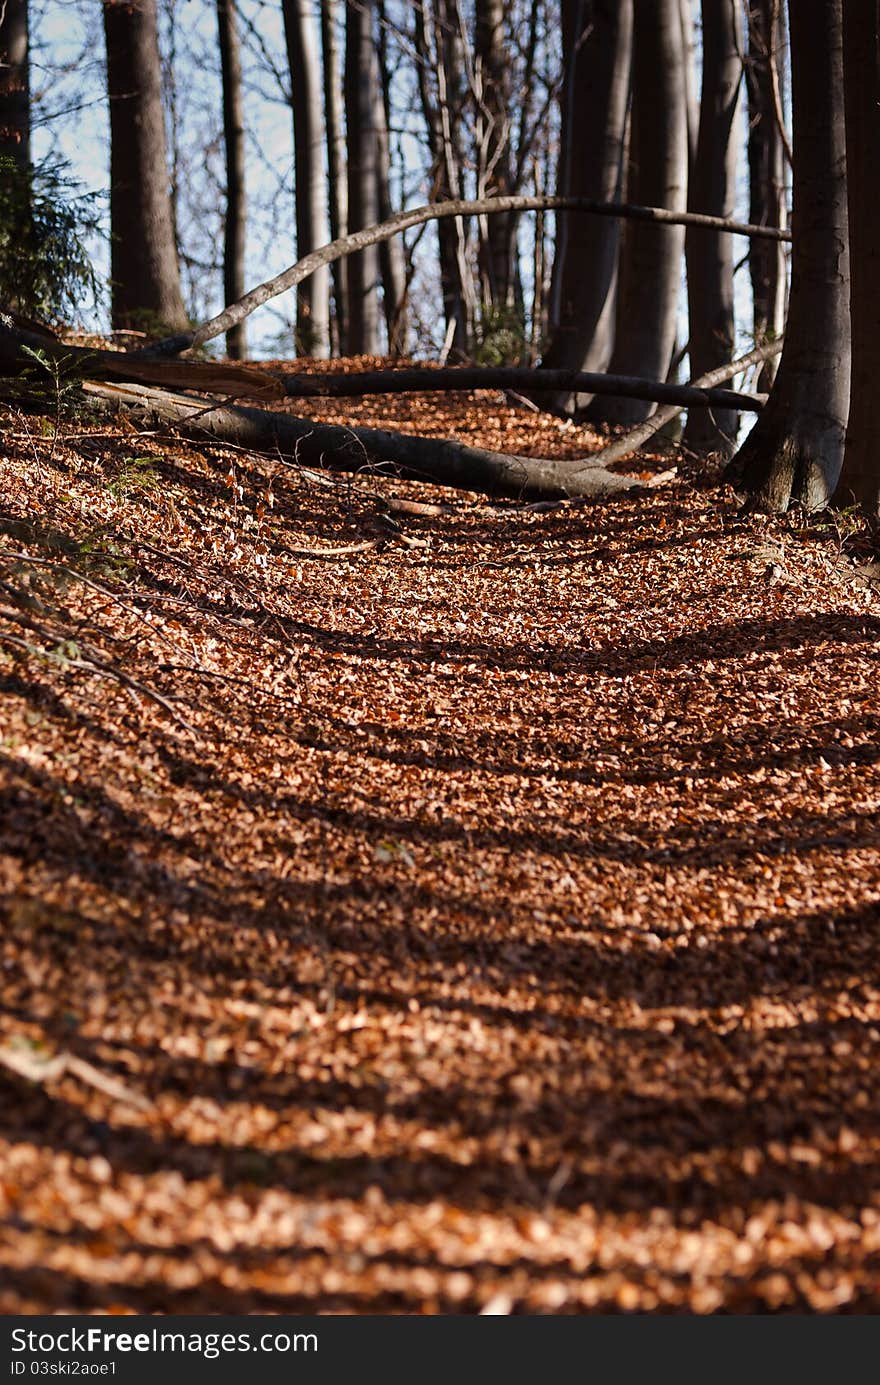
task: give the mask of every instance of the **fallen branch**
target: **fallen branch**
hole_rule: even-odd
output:
[[[217,406],[208,410],[198,401],[135,384],[115,385],[85,382],[87,395],[111,409],[123,409],[148,426],[162,425],[199,442],[212,439],[295,464],[327,470],[405,478],[495,496],[542,499],[573,496],[596,498],[632,489],[641,483],[585,461],[537,459],[492,452],[447,439],[424,438],[365,428],[350,428],[318,423],[284,414],[250,408]]]
[[[19,373],[35,369],[34,351],[64,374],[75,372],[95,379],[132,382],[173,389],[181,388],[248,399],[275,400],[284,397],[357,397],[375,394],[487,389],[517,389],[535,392],[579,391],[692,407],[717,407],[759,412],[767,396],[723,390],[708,390],[627,376],[531,368],[491,367],[436,368],[420,367],[384,371],[277,375],[265,370],[203,362],[154,359],[134,353],[95,351],[71,346],[0,324],[0,372]]]
[[[650,418],[639,424],[622,436],[617,438],[592,457],[601,465],[608,466],[633,452],[679,414],[684,406],[680,404],[672,403],[654,412]],[[752,365],[760,363],[782,352],[782,338],[760,346],[738,359],[718,367],[698,378],[686,388],[711,396],[726,393],[735,393],[714,389],[720,384]]]
[[[114,1100],[122,1102],[142,1110],[151,1110],[151,1104],[148,1099],[117,1079],[106,1075],[93,1065],[69,1053],[52,1055],[30,1046],[19,1046],[11,1043],[0,1047],[0,1065],[8,1071],[28,1081],[42,1085],[59,1080],[69,1074]]]
[[[526,389],[533,392],[577,391],[664,403],[674,403],[682,407],[720,407],[758,413],[766,402],[767,395],[653,381],[644,378],[600,373],[508,367],[413,367],[366,372],[286,374],[281,377],[285,396],[300,398],[356,397],[394,393],[438,392],[486,389]]]
[[[174,388],[185,388],[234,396],[268,400],[283,397],[284,389],[277,377],[266,371],[211,362],[158,360],[136,353],[95,350],[68,345],[44,335],[5,325],[0,315],[0,375],[17,375],[36,369],[40,360],[54,367],[65,377],[76,374],[96,379],[131,380]]]
[[[145,355],[158,354],[173,355],[207,342],[229,331],[266,302],[298,285],[322,267],[370,246],[386,241],[412,227],[434,220],[463,215],[486,215],[533,210],[567,211],[670,225],[693,226],[756,238],[790,241],[792,232],[780,228],[753,225],[710,215],[577,197],[531,196],[505,196],[468,200],[450,200],[400,212],[383,222],[339,238],[305,256],[289,268],[253,289],[209,320],[188,332],[169,337],[145,350]]]

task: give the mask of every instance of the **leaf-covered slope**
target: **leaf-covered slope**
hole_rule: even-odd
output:
[[[731,499],[682,480],[640,496],[544,513],[460,501],[424,487],[303,475],[228,452],[109,432],[87,418],[61,426],[6,414],[0,574],[2,1021],[0,1087],[0,1310],[303,1311],[877,1310],[880,1039],[880,605],[870,575],[841,560],[858,539],[736,516]],[[562,456],[588,439],[487,397],[327,404],[322,417],[384,422],[408,409],[484,446]]]

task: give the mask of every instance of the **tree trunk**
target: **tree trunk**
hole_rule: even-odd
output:
[[[792,98],[794,133],[792,229],[792,279],[785,342],[778,373],[766,408],[728,470],[731,481],[751,496],[751,506],[779,513],[796,503],[810,510],[825,505],[836,487],[842,464],[850,385],[850,318],[841,13],[841,0],[817,0],[809,5],[792,4],[790,12]]]
[[[227,304],[237,300],[245,290],[246,210],[244,111],[242,96],[240,47],[235,0],[217,0],[218,34],[221,64],[224,139],[226,170],[226,203],[224,229],[224,296]],[[246,329],[243,322],[230,329],[226,336],[227,354],[234,359],[245,359],[247,355]]]
[[[749,42],[746,75],[749,121],[748,150],[750,205],[750,220],[757,224],[783,226],[786,221],[784,178],[784,148],[775,108],[771,64],[776,62],[782,46],[783,27],[780,0],[751,0],[749,11]],[[784,325],[786,280],[785,255],[781,244],[754,240],[749,244],[749,266],[754,305],[753,326],[755,342],[759,344],[781,335]],[[761,388],[769,390],[775,373],[775,360],[769,360],[762,370]]]
[[[633,87],[630,152],[631,179],[627,194],[636,201],[683,211],[687,200],[688,143],[685,70],[680,0],[639,0],[633,42]],[[615,347],[610,364],[611,372],[666,379],[676,342],[685,232],[680,226],[660,228],[633,222],[626,226],[622,238]],[[594,400],[588,416],[610,422],[630,424],[642,421],[653,411],[652,406],[633,400]]]
[[[103,0],[111,142],[111,230],[112,324],[117,329],[143,329],[153,332],[168,327],[184,329],[188,323],[181,292],[170,199],[158,42],[156,0]]]
[[[737,128],[742,67],[739,45],[740,7],[731,0],[702,0],[703,60],[699,130],[689,202],[692,209],[724,216],[733,215],[736,188]],[[733,248],[729,236],[686,236],[691,375],[698,376],[732,359],[734,344]],[[739,419],[733,411],[720,411],[708,417],[702,411],[688,419],[684,439],[694,451],[732,454]]]
[[[477,196],[512,193],[510,129],[512,121],[510,78],[511,60],[505,41],[505,0],[476,0],[475,19],[475,54],[480,96],[476,119]],[[481,280],[482,309],[504,309],[513,306],[514,282],[514,240],[515,220],[512,213],[483,220],[481,227],[479,257]]]
[[[348,219],[342,92],[336,23],[337,0],[320,0],[320,11],[328,181],[328,205],[331,240],[347,235]],[[347,260],[338,260],[332,265],[333,313],[331,324],[332,345],[336,354],[344,355],[347,350],[348,301],[347,294]]]
[[[620,198],[629,92],[633,14],[632,0],[562,0],[565,75],[561,122],[561,153],[558,180],[559,195],[583,195],[606,201]],[[550,343],[542,361],[547,367],[594,371],[605,370],[612,355],[617,265],[620,229],[617,223],[558,215],[552,296],[554,303]],[[569,412],[589,404],[589,395],[576,395],[559,398],[560,411]]]
[[[679,0],[681,20],[682,42],[684,53],[684,97],[687,116],[688,142],[688,167],[689,183],[693,172],[693,166],[696,156],[699,120],[699,104],[696,85],[696,44],[692,8],[692,0]]]
[[[8,157],[23,174],[30,168],[31,156],[29,31],[28,0],[6,0],[5,7],[0,8],[0,156]]]
[[[835,499],[842,506],[857,500],[875,521],[880,517],[880,450],[877,445],[876,391],[880,382],[880,239],[876,211],[877,172],[880,167],[880,6],[863,0],[843,0],[847,178],[848,183],[851,290],[852,383],[843,467]]]
[[[375,44],[373,29],[374,0],[347,0],[346,27],[345,78],[349,230],[355,231],[371,226],[378,220],[377,142],[375,120],[377,106]],[[378,254],[376,247],[369,247],[351,256],[348,269],[349,299],[348,350],[353,354],[377,355],[379,351]]]
[[[402,238],[394,238],[379,245],[379,264],[383,293],[383,311],[386,323],[389,354],[393,356],[403,354],[406,348],[406,314],[407,280]],[[388,69],[385,48],[386,30],[382,27],[376,54],[377,78],[375,85],[376,103],[375,123],[377,139],[377,177],[378,207],[380,220],[386,220],[393,215],[390,176],[391,167],[390,124],[390,73]],[[383,6],[379,1],[379,18],[383,19]]]
[[[291,82],[294,137],[296,241],[298,258],[310,253],[324,243],[328,225],[326,191],[323,164],[324,129],[320,65],[314,19],[308,0],[283,0],[282,5]],[[296,315],[296,354],[325,359],[329,354],[329,270],[325,267],[298,288]]]
[[[417,75],[421,102],[432,160],[432,200],[458,199],[461,195],[461,157],[457,133],[461,107],[461,77],[463,57],[453,9],[448,0],[434,0],[433,8],[427,0],[415,5],[414,24],[414,44],[417,56]],[[449,352],[460,358],[468,358],[472,333],[472,317],[463,219],[439,222],[437,229],[442,301]],[[435,73],[435,87],[431,83],[431,72]]]

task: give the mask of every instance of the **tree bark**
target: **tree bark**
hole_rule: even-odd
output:
[[[30,167],[31,159],[29,22],[28,0],[7,0],[0,19],[0,155],[11,159],[19,171],[26,174]]]
[[[245,139],[240,47],[237,18],[236,0],[217,0],[218,35],[221,65],[224,141],[226,172],[226,205],[224,227],[224,293],[226,302],[234,301],[245,292],[246,214]],[[248,355],[245,323],[237,323],[226,335],[227,352],[231,358],[242,360]]]
[[[461,154],[458,138],[458,126],[461,109],[461,77],[463,58],[453,7],[448,0],[422,0],[414,6],[414,46],[416,50],[418,86],[432,160],[432,200],[459,200],[461,196]],[[464,222],[457,218],[453,221],[441,221],[437,228],[442,301],[449,352],[465,359],[470,352],[473,318],[466,259]]]
[[[786,220],[784,177],[785,171],[783,142],[775,108],[773,64],[777,62],[783,31],[780,0],[751,0],[748,15],[749,42],[746,69],[746,84],[748,103],[748,143],[750,220],[756,224],[782,226]],[[754,240],[749,244],[749,266],[754,306],[753,327],[756,344],[781,336],[784,325],[786,286],[786,265],[782,244]],[[772,385],[776,364],[772,359],[762,368],[761,387],[767,389]]]
[[[558,194],[612,201],[621,196],[625,134],[629,94],[633,15],[632,0],[562,0],[565,75],[561,119],[561,153],[558,181]],[[564,216],[558,217],[552,295],[553,300],[551,337],[543,362],[547,367],[599,371],[606,369],[613,349],[615,299],[620,228],[616,223]],[[589,395],[561,397],[557,406],[565,413],[587,406]]]
[[[115,329],[185,329],[187,319],[180,287],[179,267],[172,220],[161,87],[156,0],[103,0],[111,142],[111,233],[112,321]]]
[[[505,40],[505,0],[475,0],[475,54],[480,96],[476,117],[477,175],[477,196],[510,194],[513,190],[510,131],[512,119],[510,79],[511,63]],[[483,311],[513,306],[515,219],[512,212],[486,220],[481,230],[479,254]]]
[[[875,0],[843,0],[846,134],[851,290],[852,381],[843,468],[835,496],[836,504],[847,505],[856,500],[875,522],[880,518],[880,450],[877,445],[876,391],[880,382],[880,240],[876,211],[877,174],[880,167],[880,7]]]
[[[301,257],[312,252],[324,242],[328,225],[326,187],[323,165],[324,127],[320,66],[314,18],[308,0],[282,0],[282,5],[291,84],[294,137],[295,211],[297,255]],[[324,267],[298,287],[296,314],[296,354],[326,359],[330,350],[329,317],[329,269]]]
[[[696,44],[692,8],[692,0],[679,0],[684,61],[684,97],[687,116],[688,144],[688,180],[690,185],[696,153],[699,121],[699,103],[696,84]]]
[[[680,0],[639,0],[633,39],[633,88],[631,122],[629,195],[635,201],[684,211],[687,200],[688,142],[685,67]],[[658,228],[635,222],[625,226],[621,246],[615,344],[609,369],[613,372],[666,379],[676,342],[684,244],[684,228],[676,226]],[[611,398],[593,401],[588,417],[614,423],[632,424],[644,420],[653,409],[642,401]]]
[[[338,0],[320,0],[320,11],[324,97],[324,113],[327,153],[329,221],[331,240],[347,235],[348,221],[342,91],[336,22]],[[347,260],[339,259],[332,265],[333,315],[331,322],[332,346],[336,354],[347,354],[348,297],[347,292]]]
[[[349,228],[354,233],[375,224],[378,219],[377,141],[375,123],[377,97],[376,90],[375,40],[373,31],[374,0],[347,0],[346,23],[345,90]],[[349,298],[348,349],[352,354],[376,355],[379,351],[378,254],[373,245],[351,256],[348,268]]]
[[[791,68],[794,144],[792,227],[792,278],[786,336],[778,373],[765,410],[729,468],[729,478],[748,495],[753,507],[781,513],[796,503],[809,510],[824,506],[834,492],[841,471],[850,387],[850,315],[841,14],[841,0],[816,0],[812,4],[790,6]]]
[[[732,216],[735,200],[737,145],[736,135],[742,69],[738,28],[742,12],[732,0],[702,0],[703,62],[698,140],[689,200],[690,207],[722,216]],[[698,376],[732,359],[734,343],[733,247],[729,237],[687,234],[686,244],[689,314],[689,350],[692,375]],[[686,444],[695,451],[732,454],[739,420],[733,411],[720,411],[712,415],[699,414],[689,418],[684,436]]]
[[[383,294],[383,312],[386,324],[389,356],[404,354],[406,347],[406,314],[407,280],[402,239],[396,237],[379,243],[379,265]],[[384,39],[386,31],[382,28],[375,56],[377,75],[375,86],[376,106],[375,123],[377,142],[377,186],[379,220],[386,220],[393,215],[390,175],[391,166],[390,123],[390,74],[387,68]],[[383,19],[383,0],[379,0],[379,18]]]

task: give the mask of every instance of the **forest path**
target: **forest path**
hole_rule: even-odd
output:
[[[67,423],[55,442],[32,419],[4,417],[2,579],[27,585],[58,645],[50,662],[1,644],[0,1041],[39,1072],[51,1054],[71,1054],[125,1088],[115,1095],[72,1071],[31,1084],[0,1066],[0,1311],[286,1312],[880,1309],[880,598],[839,554],[854,545],[830,528],[737,517],[732,497],[688,480],[603,503],[537,514],[401,484],[371,482],[372,493],[452,504],[449,514],[382,517],[365,481],[322,482],[229,453]],[[302,407],[315,416],[430,427],[512,451],[584,450],[585,435],[480,396]],[[142,693],[69,665],[99,655],[168,700],[179,720]],[[15,563],[13,551],[61,564],[118,594],[117,601],[57,569]],[[0,635],[23,630],[0,610]]]

